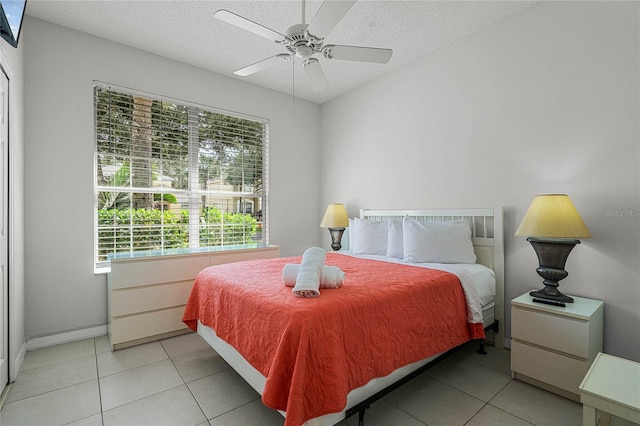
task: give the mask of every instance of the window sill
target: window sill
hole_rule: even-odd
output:
[[[94,275],[101,275],[110,273],[111,269],[110,266],[104,266],[102,267],[94,267]]]
[[[243,244],[224,246],[214,246],[199,248],[190,248],[163,250],[120,253],[114,255],[110,255],[110,260],[123,261],[142,259],[149,259],[161,257],[180,256],[195,254],[218,253],[232,253],[246,250],[250,250],[270,248],[277,248],[277,246],[259,243],[255,244]],[[111,272],[111,265],[106,266],[94,266],[94,275],[107,274]]]

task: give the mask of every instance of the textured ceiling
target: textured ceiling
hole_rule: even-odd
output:
[[[302,2],[290,0],[180,1],[130,0],[28,0],[26,13],[31,16],[127,45],[291,95],[294,90],[296,97],[322,103],[455,41],[516,13],[532,5],[535,1],[395,1],[361,0],[356,3],[325,39],[325,43],[388,48],[393,49],[393,55],[388,64],[375,64],[319,58],[330,85],[328,89],[315,92],[308,85],[299,63],[285,62],[247,77],[237,77],[233,71],[279,53],[287,53],[282,46],[214,18],[213,13],[220,9],[226,9],[282,33],[290,26],[302,22]],[[306,22],[310,22],[322,2],[315,0],[306,0]]]

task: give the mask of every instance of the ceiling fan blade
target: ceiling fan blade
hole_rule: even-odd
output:
[[[248,31],[266,38],[275,42],[280,42],[285,40],[285,36],[277,32],[252,21],[226,10],[222,9],[215,12],[213,16],[218,19]]]
[[[270,67],[278,64],[284,61],[286,61],[290,58],[290,54],[278,54],[248,66],[235,71],[234,74],[241,76],[247,76]]]
[[[393,53],[392,49],[388,49],[365,47],[338,45],[326,45],[322,50],[323,55],[328,59],[332,59],[367,62],[380,63],[387,63],[390,59]]]
[[[329,86],[326,76],[318,60],[314,58],[307,58],[303,63],[303,68],[314,91],[319,91],[325,89]]]
[[[356,2],[356,0],[351,0],[347,1],[341,0],[325,0],[320,7],[311,22],[307,28],[307,31],[314,36],[320,38],[325,38],[328,34],[337,24]]]

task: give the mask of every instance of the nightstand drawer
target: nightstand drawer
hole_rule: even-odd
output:
[[[542,312],[512,306],[512,335],[520,340],[585,359],[589,358],[589,322]]]
[[[578,387],[587,371],[589,366],[587,362],[548,351],[512,340],[511,349],[511,369],[516,373],[531,377],[577,395],[579,391]]]

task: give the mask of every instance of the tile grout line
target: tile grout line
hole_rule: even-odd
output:
[[[90,379],[80,382],[71,384],[44,392],[18,399],[13,401],[7,402],[3,405],[8,405],[16,403],[30,399],[39,397],[76,386],[88,383],[97,379]]]
[[[414,419],[418,422],[426,426],[430,426],[428,424],[422,421],[413,415],[402,408],[396,405],[391,401],[387,400],[384,401],[410,417]],[[379,401],[385,400],[382,397]],[[366,416],[366,410],[365,412],[365,418]],[[374,401],[377,402],[379,402],[378,401]]]
[[[189,385],[182,376],[180,372],[175,364],[173,359],[168,353],[161,340],[160,342],[161,345],[168,357],[174,367],[178,372],[184,384],[192,397],[206,420],[207,423],[214,419],[233,411],[241,407],[249,405],[257,400],[261,400],[260,395],[255,399],[241,405],[233,408],[217,415],[209,419],[203,408],[194,394]],[[207,376],[200,378],[196,380],[201,380],[214,375],[219,374],[223,372],[229,370],[225,368],[225,370],[213,373]],[[185,354],[181,354],[177,356],[184,355]]]
[[[95,338],[92,338],[93,355],[87,355],[80,357],[73,358],[70,360],[64,360],[54,363],[19,371],[15,381],[17,381],[21,373],[32,371],[36,369],[49,368],[54,365],[86,358],[93,357],[95,362],[96,376],[100,406],[102,406],[100,399],[99,374],[97,370],[98,366],[97,361],[97,354]],[[8,402],[7,405],[18,403],[28,400],[32,398],[42,397],[46,395],[76,386],[88,383],[95,379],[90,379],[80,382],[71,384],[54,389],[48,390],[48,391],[28,396]],[[85,419],[81,418],[72,421],[72,423]],[[101,419],[101,424],[103,424],[102,419],[102,409],[100,409]],[[8,397],[8,392],[4,395],[4,399]],[[10,389],[10,386],[6,387]],[[88,417],[94,416],[92,415]]]
[[[473,421],[476,416],[490,403],[482,401],[484,402],[484,405],[477,410],[469,420],[468,420],[461,426],[465,426],[467,425],[472,421]]]
[[[96,367],[97,380],[98,384],[98,392],[100,411],[100,417],[102,426],[104,426],[104,414],[102,401],[101,386],[99,367],[98,360],[98,354],[96,338],[94,338],[94,347]]]
[[[249,405],[253,403],[258,400],[261,401],[260,397],[257,398],[242,404],[236,407],[232,408],[213,417],[211,419],[207,418],[207,422],[211,422],[210,421],[225,415],[236,410]],[[286,417],[283,417],[283,422],[285,418]],[[207,417],[205,414],[205,418]]]
[[[184,385],[195,402],[199,409],[205,419],[205,423],[209,423],[209,419],[202,407],[185,380],[177,366],[176,366],[174,361],[167,351],[166,347],[162,344],[162,340],[160,340],[160,344],[167,356],[178,373]]]
[[[505,410],[490,403],[494,400],[494,399],[512,383],[512,382],[516,380],[512,378],[512,379],[503,386],[486,404],[487,405],[502,412],[517,418],[527,423],[535,426],[536,425],[523,418],[515,414]]]
[[[484,401],[478,397],[474,395],[473,395],[466,391],[457,387],[438,378],[433,376],[428,376],[429,378],[440,383],[465,395],[481,402],[484,404],[488,404],[491,399],[493,399],[498,393],[504,389],[504,387],[503,387],[494,395],[489,399],[489,401]],[[510,381],[506,383],[510,383]]]

